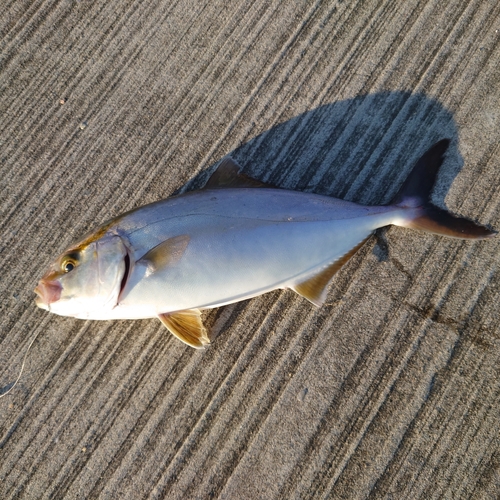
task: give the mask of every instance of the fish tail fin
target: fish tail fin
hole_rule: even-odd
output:
[[[396,207],[415,210],[415,216],[401,221],[395,224],[402,226],[449,237],[471,239],[481,239],[491,237],[498,233],[467,219],[454,216],[448,212],[433,205],[430,201],[430,195],[436,179],[438,171],[443,161],[445,153],[450,143],[450,139],[443,139],[433,145],[417,162],[391,204]]]

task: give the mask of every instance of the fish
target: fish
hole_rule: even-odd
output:
[[[52,313],[87,320],[113,320],[158,318],[173,335],[193,348],[203,348],[211,342],[201,316],[201,311],[249,299],[277,289],[290,289],[319,307],[325,302],[329,285],[335,274],[356,252],[379,227],[395,225],[453,238],[480,239],[493,237],[497,232],[465,218],[458,217],[432,204],[430,195],[450,141],[442,138],[420,157],[390,205],[367,206],[331,197],[277,188],[246,175],[235,161],[228,156],[223,160],[202,189],[167,198],[132,210],[107,221],[68,248],[54,260],[35,288],[37,306]]]

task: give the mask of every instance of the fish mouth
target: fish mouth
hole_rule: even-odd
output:
[[[59,300],[61,296],[62,288],[61,284],[56,281],[50,281],[41,279],[36,287],[34,291],[38,296],[35,301],[37,306],[43,309],[48,310],[50,304],[55,302]]]

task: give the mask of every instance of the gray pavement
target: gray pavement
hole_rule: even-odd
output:
[[[500,3],[496,1],[269,1],[6,0],[0,18],[0,390],[4,393],[16,378],[30,340],[38,333],[19,384],[0,403],[0,499],[120,498],[223,499],[499,498],[500,492],[500,391],[499,260],[500,238],[477,242],[452,240],[395,227],[380,229],[333,279],[326,305],[318,309],[288,290],[203,313],[213,340],[207,351],[194,351],[171,336],[158,320],[94,322],[53,316],[35,307],[33,287],[54,256],[92,227],[126,210],[202,185],[223,156],[232,155],[250,175],[286,188],[319,193],[368,204],[388,203],[416,160],[435,140],[448,136],[453,142],[432,198],[435,204],[500,231]]]

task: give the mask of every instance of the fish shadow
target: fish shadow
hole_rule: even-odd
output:
[[[382,92],[357,97],[325,105],[299,115],[275,126],[245,143],[227,154],[241,165],[245,173],[260,180],[283,188],[331,196],[370,205],[388,204],[408,174],[416,160],[434,143],[443,138],[450,138],[451,142],[434,191],[433,200],[438,205],[445,206],[442,201],[455,177],[464,165],[458,149],[458,132],[452,113],[437,101],[421,93],[399,92]],[[188,182],[175,194],[201,188],[219,163],[218,161]]]

